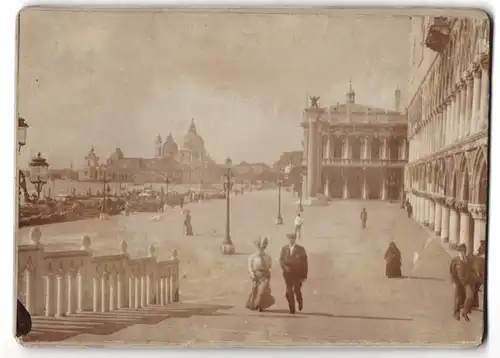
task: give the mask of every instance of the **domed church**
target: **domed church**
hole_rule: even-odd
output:
[[[184,136],[181,149],[170,133],[166,138],[164,143],[160,135],[157,135],[154,144],[154,158],[126,158],[121,149],[117,148],[106,160],[105,167],[111,181],[136,182],[163,182],[167,176],[177,183],[199,183],[217,180],[216,176],[218,172],[216,164],[206,152],[203,138],[198,134],[194,120],[192,119],[187,132]],[[85,158],[86,162],[83,169],[79,171],[79,180],[94,181],[102,180],[102,172],[103,166],[99,164],[99,158],[96,154],[93,146]]]

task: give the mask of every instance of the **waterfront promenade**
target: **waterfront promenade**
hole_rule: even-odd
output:
[[[275,226],[277,192],[271,190],[247,193],[232,199],[232,236],[237,252],[232,256],[221,256],[220,248],[225,226],[225,200],[216,200],[189,204],[195,237],[182,236],[182,214],[180,209],[173,209],[163,214],[142,214],[114,217],[106,221],[90,220],[42,227],[44,243],[53,242],[58,249],[79,245],[83,234],[90,235],[95,251],[115,250],[121,240],[126,239],[131,255],[144,255],[149,244],[155,244],[157,257],[168,256],[173,248],[179,249],[180,267],[180,305],[188,305],[181,315],[174,307],[164,308],[164,320],[133,322],[110,334],[82,334],[73,336],[62,343],[99,345],[128,343],[138,345],[209,345],[226,346],[342,344],[447,344],[458,341],[471,346],[479,343],[482,332],[482,312],[473,311],[471,323],[455,321],[452,315],[452,291],[448,276],[449,255],[437,240],[428,240],[428,233],[407,217],[398,204],[376,201],[335,201],[324,207],[305,207],[302,244],[309,253],[310,275],[303,288],[305,303],[304,311],[294,316],[287,313],[283,282],[277,260],[281,246],[286,244],[285,234],[292,230],[296,207],[290,193],[283,193],[283,208],[284,226]],[[278,303],[266,313],[249,312],[243,307],[251,286],[247,271],[247,256],[254,251],[252,243],[261,234],[270,238],[268,252],[274,259],[271,287]],[[383,256],[390,239],[395,240],[403,255],[403,278],[390,280],[385,277]],[[362,231],[358,216],[363,206],[368,210],[368,227]],[[20,236],[25,238],[28,230],[20,230]]]

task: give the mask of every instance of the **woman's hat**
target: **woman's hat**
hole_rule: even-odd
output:
[[[255,246],[261,249],[263,249],[267,247],[268,243],[269,242],[267,237],[260,237],[254,241]]]

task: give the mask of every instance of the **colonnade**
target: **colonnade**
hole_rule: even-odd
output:
[[[353,159],[354,146],[359,144],[359,151],[355,151],[360,153],[359,158],[354,158],[363,160],[376,159],[389,160],[390,158],[391,144],[397,142],[397,160],[407,160],[407,142],[406,137],[391,137],[387,136],[379,137],[358,135],[354,136],[347,135],[343,136],[326,135],[323,139],[322,154],[323,161],[328,163],[329,160],[334,159]],[[372,145],[375,140],[381,142],[376,156],[372,156]],[[341,155],[336,155],[334,148],[337,142],[341,142]]]

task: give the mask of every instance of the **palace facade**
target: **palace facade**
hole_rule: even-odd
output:
[[[93,146],[85,158],[84,168],[79,170],[79,180],[86,181],[102,181],[105,171],[108,180],[120,182],[145,183],[164,182],[168,176],[173,183],[196,183],[220,181],[220,169],[205,150],[204,140],[197,132],[193,119],[183,140],[183,145],[180,149],[172,135],[168,135],[165,141],[158,135],[154,143],[154,157],[149,158],[131,157],[126,157],[119,147],[101,164]]]
[[[491,25],[486,15],[478,12],[475,17],[460,18],[444,17],[413,17],[412,38],[413,45],[409,93],[408,116],[409,161],[405,174],[405,188],[413,209],[415,220],[428,227],[452,246],[462,243],[467,245],[469,254],[475,251],[480,241],[485,239],[486,225],[488,177],[488,132],[490,81],[490,41]]]
[[[395,90],[395,108],[391,110],[372,107],[356,103],[355,93],[350,82],[345,103],[323,108],[313,102],[310,108],[304,109],[302,125],[304,132],[303,172],[305,176],[302,185],[302,191],[305,195],[304,202],[312,204],[319,193],[329,198],[399,200],[403,191],[404,167],[407,162],[407,119],[399,110],[401,95],[399,88]]]

